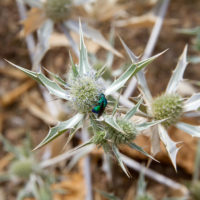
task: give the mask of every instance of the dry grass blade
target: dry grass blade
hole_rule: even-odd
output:
[[[88,10],[86,7],[86,10],[90,16],[91,17],[97,19],[97,21],[102,21],[112,20],[113,17],[117,15],[120,15],[120,13],[124,12],[125,8],[126,10],[126,6],[122,5],[119,5],[117,2],[117,0],[102,0],[100,1],[96,1]],[[100,8],[102,9],[99,9]]]
[[[23,28],[22,33],[23,33],[25,37],[26,36],[38,29],[44,22],[46,19],[45,13],[40,9],[38,8],[32,8],[28,13],[27,18],[21,22],[24,26],[24,30]]]
[[[2,97],[0,100],[0,104],[4,107],[8,106],[13,103],[23,94],[28,90],[33,87],[36,83],[34,80],[29,79],[28,81],[27,79],[27,81],[23,83],[19,86],[11,91],[10,91],[3,96]]]
[[[149,13],[141,16],[135,16],[127,19],[121,20],[116,21],[115,24],[117,27],[121,27],[134,26],[134,28],[147,27],[152,27],[156,21],[156,17],[153,13]]]
[[[131,168],[135,170],[140,172],[143,171],[144,175],[145,175],[154,180],[175,190],[179,190],[183,195],[184,197],[188,197],[189,193],[188,189],[185,186],[178,183],[169,178],[162,175],[158,173],[157,172],[147,168],[143,166],[137,162],[124,155],[122,155],[123,160],[126,165]]]
[[[40,119],[46,123],[50,125],[55,125],[57,122],[57,120],[53,118],[53,116],[48,113],[48,112],[43,109],[40,109],[42,108],[40,107],[45,108],[45,105],[41,106],[36,105],[31,98],[30,98],[27,94],[23,100],[23,104],[30,112],[32,114],[36,117]]]
[[[22,80],[27,79],[27,76],[22,72],[13,68],[9,68],[9,70],[7,67],[3,67],[1,68],[0,69],[0,74],[5,75],[3,76],[7,76],[11,78]]]
[[[3,157],[0,161],[0,171],[4,171],[2,170],[9,165],[10,161],[14,158],[13,154],[9,153]]]

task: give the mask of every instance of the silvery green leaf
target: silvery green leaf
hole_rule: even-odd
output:
[[[30,77],[40,83],[42,82],[38,79],[38,73],[32,71],[19,66],[7,60],[5,61],[7,62],[11,65],[22,71]]]
[[[141,71],[139,71],[136,75],[137,80],[138,82],[138,86],[140,90],[143,95],[146,102],[146,103],[151,104],[152,100],[152,96],[147,83],[144,72],[142,69]],[[155,56],[149,58],[141,61],[137,64],[140,64],[146,62],[148,62],[149,59],[151,59],[150,62],[151,62],[158,57],[167,51],[168,50],[164,50],[164,51],[160,53],[155,55]],[[128,91],[128,87],[132,87],[131,86],[130,84],[127,88]]]
[[[72,68],[73,76],[76,77],[79,75],[78,70],[76,65],[74,64],[73,59],[70,53],[69,52],[70,62]]]
[[[42,3],[40,0],[24,0],[22,1],[31,7],[35,7],[42,8],[43,4]]]
[[[129,120],[134,114],[135,116],[135,114],[138,110],[143,100],[142,97],[138,102],[132,109],[127,112],[124,118],[124,119]]]
[[[121,168],[129,178],[130,176],[131,178],[130,174],[126,168],[124,164],[120,153],[117,147],[115,147],[117,146],[113,144],[112,146],[112,150]]]
[[[147,59],[134,64],[131,64],[129,68],[117,79],[106,89],[105,94],[105,95],[109,95],[124,86],[129,79],[129,78],[133,76],[138,72],[148,65],[149,64],[155,59],[163,53],[165,52],[162,52],[158,54]]]
[[[171,139],[168,135],[167,131],[166,130],[162,125],[158,125],[158,127],[160,138],[163,143],[165,146],[169,156],[174,167],[177,172],[176,161],[176,157],[178,152],[180,148],[181,147],[177,148],[176,145],[177,143],[172,140]]]
[[[48,90],[50,93],[51,94],[52,94],[63,99],[70,100],[70,97],[67,91],[61,88],[56,82],[52,81],[46,77],[41,73],[38,73],[38,77],[39,79],[42,83]]]
[[[59,76],[58,75],[53,73],[47,69],[45,67],[44,70],[54,78],[58,83],[64,87],[67,87],[67,85],[65,81]]]
[[[158,125],[156,125],[150,128],[151,134],[151,152],[154,157],[158,152],[162,151],[161,150],[160,145],[160,138],[158,129]]]
[[[124,134],[126,134],[124,132],[119,126],[115,120],[114,117],[112,117],[105,115],[104,118],[105,123],[106,123],[118,131]]]
[[[189,57],[188,61],[194,64],[199,64],[200,62],[200,56],[191,56],[193,57]]]
[[[69,96],[67,91],[63,89],[53,81],[52,81],[46,77],[41,73],[34,72],[30,70],[24,68],[14,64],[8,61],[6,61],[10,64],[18,69],[19,69],[32,78],[38,82],[42,84],[48,89],[50,93],[58,97],[68,100],[70,100]]]
[[[119,101],[121,94],[119,93],[118,97],[115,102],[114,109],[113,107],[112,117],[114,117],[114,116],[117,111],[118,106],[119,108]]]
[[[40,148],[56,138],[63,133],[68,129],[72,129],[73,128],[83,119],[84,115],[79,113],[77,114],[71,118],[65,121],[61,122],[60,122],[54,127],[50,129],[48,134],[38,146],[33,149],[36,150]]]
[[[136,125],[136,128],[139,132],[147,129],[153,126],[161,123],[167,119],[161,119],[163,120],[159,120],[148,122],[146,122],[139,124]]]
[[[192,95],[188,100],[184,102],[184,112],[193,111],[197,110],[200,106],[200,93],[196,93]]]
[[[79,27],[80,43],[80,57],[79,61],[80,59],[79,68],[79,74],[82,75],[88,74],[91,70],[91,68],[89,64],[87,51],[84,41],[83,35],[81,22],[79,22]]]
[[[191,135],[193,137],[200,137],[200,126],[191,125],[186,123],[180,122],[178,122],[175,126],[179,129],[180,129]]]
[[[109,70],[112,66],[114,58],[114,55],[110,50],[107,54],[106,62],[105,66],[106,65]],[[114,42],[115,44],[114,39],[115,31],[113,25],[110,31],[109,37],[109,41],[110,45],[114,48]]]
[[[122,39],[120,36],[119,38],[125,50],[132,62],[133,63],[138,62],[139,58],[139,56],[136,56],[129,48]]]
[[[143,94],[145,102],[149,105],[151,104],[152,100],[152,96],[147,83],[144,72],[143,71],[139,71],[137,75],[136,73],[136,77],[138,82],[138,88],[139,88],[141,93]],[[132,86],[131,85],[126,88],[129,89],[127,88]]]
[[[39,29],[37,33],[38,33],[38,43],[36,47],[36,51],[35,52],[33,62],[34,60],[33,66],[35,70],[37,70],[39,66],[42,59],[49,48],[49,39],[53,31],[54,23],[52,20],[49,19],[44,22],[44,23]]]
[[[96,79],[100,78],[104,73],[107,69],[107,65],[106,64],[104,65],[97,71],[95,75]]]
[[[183,79],[183,75],[188,63],[187,60],[187,47],[188,49],[187,45],[186,45],[183,51],[183,52],[180,57],[176,67],[175,70],[174,70],[167,87],[166,92],[168,94],[175,93],[178,87],[178,85]]]
[[[144,149],[134,143],[130,143],[129,145],[128,143],[129,147],[130,147],[135,150],[136,150],[141,153],[150,158],[153,160],[157,161],[158,162],[160,161],[158,161],[150,155],[146,152],[143,150]]]
[[[66,147],[69,143],[77,131],[81,128],[82,124],[81,121],[74,127],[74,129],[70,131],[69,136],[66,143],[63,148],[64,150]]]
[[[93,28],[92,28],[85,23],[82,23],[82,31],[85,37],[92,39],[95,42],[106,49],[112,52],[116,55],[120,57],[122,57],[122,55],[116,50],[112,47],[112,46],[104,37],[99,31]],[[73,20],[69,20],[65,22],[65,25],[70,29],[77,33],[79,33],[79,26],[78,21]]]

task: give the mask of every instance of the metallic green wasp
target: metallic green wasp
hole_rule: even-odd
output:
[[[97,113],[99,118],[103,113],[107,105],[107,100],[104,94],[102,93],[101,92],[98,103],[97,102],[97,106],[95,106],[92,110],[93,113]]]

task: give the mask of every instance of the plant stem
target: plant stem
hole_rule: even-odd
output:
[[[93,199],[92,188],[92,181],[91,172],[90,161],[90,157],[88,154],[84,159],[84,175],[86,186],[86,196],[85,200],[91,200]],[[89,140],[89,136],[87,128],[87,126],[83,126],[82,131],[82,136],[81,134],[82,140],[83,144],[84,143],[88,141]]]
[[[154,180],[175,190],[177,190],[181,191],[184,196],[184,197],[188,197],[189,193],[188,189],[185,186],[178,183],[169,178],[162,175],[154,171],[143,166],[137,162],[126,156],[122,154],[121,154],[123,161],[127,166],[139,172],[143,171],[141,172],[145,173],[143,174]]]

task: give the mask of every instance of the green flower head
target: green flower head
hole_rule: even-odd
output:
[[[54,21],[60,21],[64,20],[68,18],[70,14],[71,6],[72,3],[71,0],[47,0],[44,5],[45,12],[47,17],[53,20]]]
[[[167,119],[166,121],[162,122],[162,124],[166,127],[167,127],[176,123],[180,118],[183,112],[183,102],[181,98],[178,94],[166,94],[159,96],[156,98],[154,100],[152,104],[152,108],[154,116],[156,120]]]

